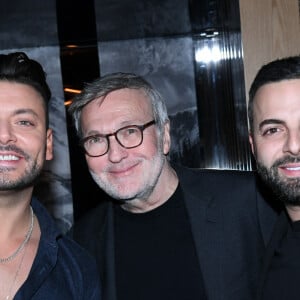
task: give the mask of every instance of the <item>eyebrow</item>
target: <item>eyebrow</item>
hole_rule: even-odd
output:
[[[135,123],[141,123],[138,121],[134,122],[130,121],[124,121],[120,123],[119,128],[114,131],[111,131],[107,133],[104,133],[100,132],[96,129],[91,130],[86,133],[86,137],[98,135],[103,136],[109,135],[125,127],[130,126],[134,126],[139,125]]]
[[[39,115],[32,109],[19,109],[14,112],[15,115],[26,114],[30,114],[36,116],[34,117],[39,117]]]
[[[277,119],[265,119],[267,120],[263,120],[259,125],[259,129],[261,130],[263,126],[271,124],[285,124],[285,122],[281,120]]]

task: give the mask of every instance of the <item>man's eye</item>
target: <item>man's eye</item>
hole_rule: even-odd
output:
[[[19,123],[17,124],[24,126],[34,126],[34,123],[28,120],[22,120],[17,122]]]
[[[134,127],[129,127],[131,128],[126,128],[128,129],[124,130],[124,135],[126,136],[133,135],[138,133],[138,129]]]
[[[92,136],[91,138],[90,136],[86,142],[88,144],[94,144],[99,143],[97,144],[102,143],[104,142],[104,138],[100,136]]]
[[[263,131],[263,136],[268,135],[272,135],[281,131],[280,130],[279,128],[269,128]]]

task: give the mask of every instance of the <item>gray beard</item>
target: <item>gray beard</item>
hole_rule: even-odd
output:
[[[279,176],[278,170],[278,166],[287,163],[293,163],[300,162],[300,158],[297,158],[288,156],[274,162],[274,164],[269,169],[262,164],[257,161],[257,171],[262,179],[268,186],[274,194],[278,199],[280,201],[286,206],[300,206],[300,178],[283,178]]]

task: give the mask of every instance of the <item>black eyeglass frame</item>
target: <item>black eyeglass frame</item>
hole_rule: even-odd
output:
[[[109,136],[114,136],[117,141],[122,147],[126,149],[130,149],[135,148],[139,146],[143,143],[143,137],[144,139],[143,131],[150,126],[156,124],[156,123],[155,119],[151,121],[146,123],[142,125],[131,125],[125,126],[119,129],[112,133],[103,135],[104,134],[97,134],[88,136],[80,140],[80,145],[84,150],[87,155],[91,157],[99,157],[104,155],[109,151],[110,145],[110,141]],[[127,128],[133,128],[131,127],[137,128],[140,130],[141,134],[141,141],[137,145],[129,147],[123,145],[119,140],[117,136],[118,132]],[[106,138],[107,142],[107,149],[103,154],[97,155],[91,155],[86,149],[84,145],[88,140],[92,138],[95,138],[98,137]]]

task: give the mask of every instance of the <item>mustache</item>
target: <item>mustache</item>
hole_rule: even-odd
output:
[[[281,165],[289,163],[300,163],[300,157],[284,156],[286,157],[283,157],[277,160],[273,163],[272,167],[279,167]]]
[[[12,151],[24,157],[26,161],[29,157],[30,156],[21,149],[14,145],[8,145],[6,146],[0,146],[0,151]]]

